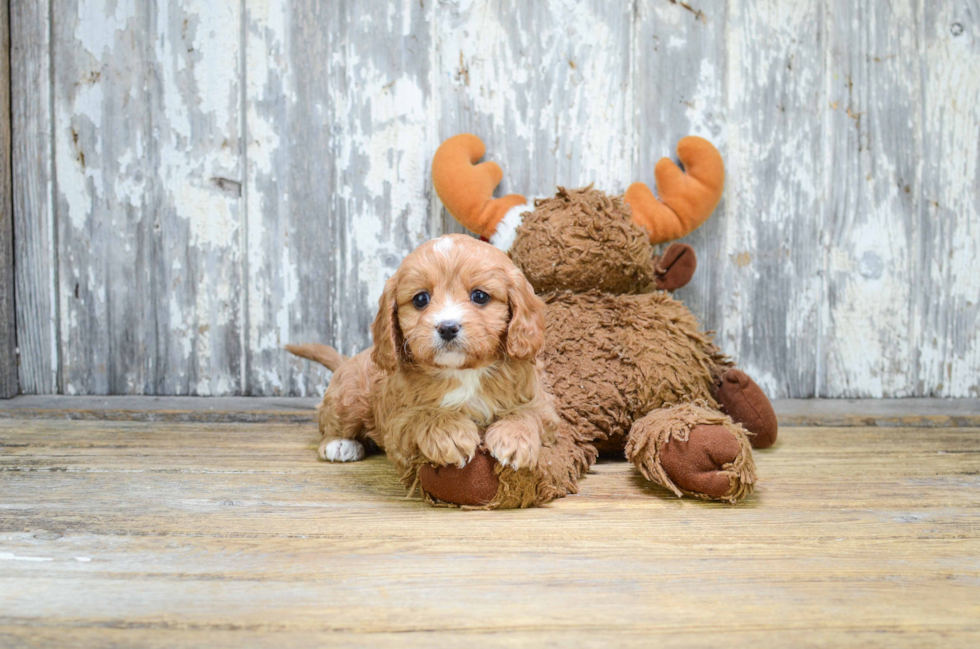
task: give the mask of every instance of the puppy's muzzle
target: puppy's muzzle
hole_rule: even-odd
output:
[[[437,325],[436,329],[441,339],[446,342],[450,342],[457,338],[461,327],[458,321],[443,321]]]

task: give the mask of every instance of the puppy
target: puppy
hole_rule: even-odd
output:
[[[386,282],[372,330],[374,346],[348,359],[325,345],[286,346],[292,353],[321,363],[335,372],[318,411],[321,434],[320,458],[330,461],[362,460],[368,440],[386,452],[409,485],[420,462],[464,466],[483,444],[502,465],[517,469],[536,466],[542,442],[551,443],[558,418],[543,387],[535,359],[544,339],[544,304],[504,252],[466,235],[453,234],[427,242],[407,256],[395,274]]]

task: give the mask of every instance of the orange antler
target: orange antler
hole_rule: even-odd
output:
[[[624,200],[632,209],[634,223],[643,227],[648,231],[651,243],[656,244],[674,240],[684,236],[699,227],[711,214],[720,200],[724,186],[724,164],[718,151],[710,142],[700,137],[688,136],[680,140],[676,151],[687,172],[682,172],[669,158],[663,158],[656,164],[655,173],[660,201],[644,183],[635,183],[629,187],[624,196]]]
[[[495,233],[497,226],[510,208],[527,203],[525,197],[514,194],[496,199],[491,197],[503,174],[499,166],[493,162],[475,163],[485,154],[485,147],[481,139],[471,134],[462,134],[450,138],[441,144],[435,154],[432,164],[432,177],[436,191],[444,205],[460,224],[488,239]]]

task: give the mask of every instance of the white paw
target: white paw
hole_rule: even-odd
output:
[[[349,462],[362,460],[365,456],[365,448],[362,443],[356,440],[346,439],[335,439],[321,446],[321,455],[324,460],[335,462]]]

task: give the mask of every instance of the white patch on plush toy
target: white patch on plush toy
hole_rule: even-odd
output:
[[[324,449],[324,459],[333,462],[344,462],[359,461],[365,457],[365,448],[359,441],[348,439],[337,439],[328,443]]]
[[[449,253],[453,246],[453,242],[451,238],[447,236],[443,236],[436,239],[434,246],[434,250],[440,253],[444,256],[448,256]]]
[[[504,217],[498,224],[495,232],[490,238],[490,243],[502,251],[507,252],[513,244],[516,238],[516,231],[523,221],[523,214],[533,210],[532,203],[528,203],[512,207],[506,213]]]

